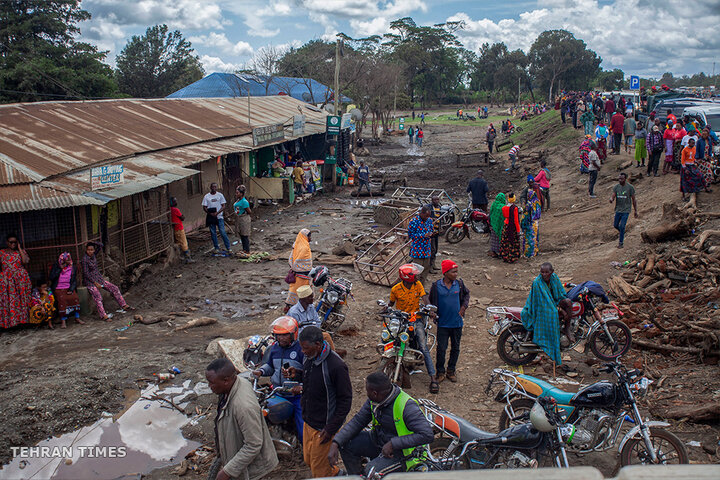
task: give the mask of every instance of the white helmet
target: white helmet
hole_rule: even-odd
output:
[[[542,405],[536,401],[530,412],[530,420],[534,428],[541,432],[551,432],[556,428],[548,417],[546,412]]]

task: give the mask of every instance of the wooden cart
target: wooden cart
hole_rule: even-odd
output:
[[[410,243],[406,227],[397,226],[390,229],[366,250],[358,255],[354,262],[355,268],[363,279],[370,283],[387,286],[391,286],[398,281],[398,267],[407,262],[410,249]]]

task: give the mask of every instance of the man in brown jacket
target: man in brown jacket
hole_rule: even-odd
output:
[[[269,473],[279,464],[274,446],[260,406],[250,383],[244,379],[238,379],[234,365],[227,358],[219,358],[210,363],[206,370],[206,376],[211,390],[219,396],[218,408],[215,424],[216,447],[223,466],[215,479],[222,480],[238,479],[243,480],[257,480]]]

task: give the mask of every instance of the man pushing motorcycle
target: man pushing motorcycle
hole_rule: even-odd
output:
[[[355,475],[363,474],[367,477],[371,472],[383,476],[396,471],[408,471],[424,461],[424,446],[433,441],[434,433],[417,402],[400,388],[392,384],[389,378],[383,372],[376,372],[369,375],[366,380],[366,392],[368,398],[357,414],[335,435],[328,454],[328,459],[331,465],[336,465],[340,453],[348,474]],[[370,459],[363,472],[361,460],[365,457]],[[365,429],[370,424],[370,430]]]
[[[574,336],[570,330],[570,324],[572,304],[571,300],[567,298],[564,288],[559,278],[554,272],[552,265],[548,262],[541,264],[540,273],[533,282],[530,293],[521,314],[522,323],[526,329],[533,331],[533,341],[540,346],[556,365],[561,365],[560,342],[560,334],[558,318],[562,319],[564,327],[564,333],[571,343],[575,341]]]
[[[420,309],[420,299],[425,305],[429,304],[428,297],[421,282],[416,278],[420,275],[420,266],[411,263],[402,265],[399,269],[400,282],[393,286],[391,290],[389,306],[391,307],[397,304],[397,309],[405,312],[411,315]],[[416,321],[414,327],[414,334],[417,340],[418,348],[423,354],[427,372],[430,377],[430,382],[429,389],[430,393],[439,393],[439,384],[436,379],[436,371],[427,343],[426,326],[423,321]]]

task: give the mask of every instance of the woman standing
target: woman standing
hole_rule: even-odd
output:
[[[646,143],[647,132],[643,126],[642,122],[636,122],[634,135],[635,141],[635,159],[637,164],[637,168],[645,166],[646,156],[647,156]]]
[[[515,196],[511,193],[508,197],[508,204],[502,207],[502,211],[504,219],[504,223],[500,245],[500,253],[503,260],[508,263],[513,263],[517,261],[520,256],[520,244],[519,235],[521,230],[518,218],[518,208],[515,204]]]
[[[692,137],[688,142],[688,146],[683,149],[681,158],[680,187],[684,202],[688,200],[688,194],[695,194],[707,188],[704,177],[702,173],[695,164],[696,149],[695,148],[695,141]]]
[[[504,193],[498,193],[490,208],[490,252],[487,254],[496,258],[500,256],[500,239],[502,234],[504,223],[503,208],[507,203],[506,197]]]
[[[245,185],[239,185],[236,189],[236,201],[233,206],[238,219],[238,228],[244,254],[250,254],[250,242],[249,238],[251,234],[251,217],[252,211],[249,202],[245,197],[246,189]]]
[[[674,146],[676,135],[676,131],[673,127],[672,121],[669,120],[666,128],[663,134],[663,139],[665,143],[665,159],[662,171],[663,175],[669,173],[673,162],[674,154]]]
[[[710,132],[707,126],[702,132],[700,137],[696,143],[696,149],[695,162],[698,168],[702,173],[705,179],[706,191],[710,192],[709,187],[713,180],[712,169],[710,162],[712,155],[714,145],[712,139],[709,134]]]
[[[28,273],[24,266],[29,263],[29,257],[24,249],[20,248],[18,237],[14,234],[9,234],[6,238],[7,247],[0,251],[0,296],[0,328],[10,328],[20,324],[29,323],[29,312],[32,287]]]
[[[66,321],[72,315],[78,324],[85,324],[79,319],[80,309],[80,303],[77,291],[76,268],[73,264],[72,258],[69,252],[63,252],[59,257],[58,261],[54,264],[50,273],[50,280],[51,288],[57,301],[58,311],[61,321],[61,328],[66,328]]]
[[[521,225],[525,235],[524,242],[524,255],[529,258],[536,256],[539,250],[539,222],[541,215],[541,204],[537,188],[533,181],[528,190],[526,207],[522,218]],[[528,183],[531,182],[532,176],[528,176]]]
[[[132,309],[125,301],[118,287],[110,282],[104,279],[97,265],[96,248],[102,248],[102,244],[95,242],[87,243],[86,252],[81,262],[83,271],[83,283],[87,288],[96,304],[97,310],[102,320],[111,321],[112,314],[107,314],[104,308],[100,288],[104,289],[112,295],[120,306],[118,313],[126,313],[126,310]]]
[[[581,164],[580,165],[580,173],[589,173],[589,154],[593,143],[591,139],[591,135],[588,134],[580,145],[579,150]]]
[[[289,262],[290,270],[285,280],[290,285],[288,295],[286,301],[285,314],[289,308],[298,302],[297,289],[304,285],[309,285],[309,273],[312,268],[312,253],[310,248],[311,232],[307,229],[303,229],[298,233],[293,246],[293,250],[289,258]]]

